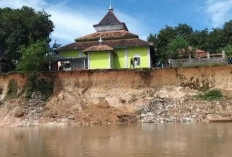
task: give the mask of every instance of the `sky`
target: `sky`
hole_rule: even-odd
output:
[[[201,30],[207,28],[210,30],[216,27],[222,27],[224,23],[232,18],[232,0],[112,0],[112,4],[115,13],[119,20],[126,23],[129,30],[131,32],[139,35],[141,39],[146,40],[149,33],[155,34],[166,25],[175,26],[181,23],[185,23],[193,27],[194,30]],[[38,11],[43,9],[51,15],[51,20],[54,22],[55,26],[54,32],[52,33],[51,38],[58,43],[64,45],[74,42],[75,38],[95,32],[93,25],[98,23],[108,11],[110,0],[0,0],[0,8],[8,7],[13,8],[20,8],[23,6],[30,6]]]

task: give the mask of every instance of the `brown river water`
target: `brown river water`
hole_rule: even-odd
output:
[[[90,127],[49,127],[31,128],[0,128],[0,157],[232,157],[232,124],[214,124],[202,123],[200,124],[144,124],[129,126]]]

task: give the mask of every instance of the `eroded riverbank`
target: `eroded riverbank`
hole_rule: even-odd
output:
[[[0,126],[3,127],[40,126],[64,126],[69,125],[90,126],[99,125],[103,126],[108,125],[135,123],[178,123],[201,122],[207,122],[211,119],[231,119],[232,115],[232,101],[230,98],[230,93],[224,91],[224,97],[218,100],[208,101],[194,97],[200,92],[186,87],[180,87],[166,86],[160,89],[154,89],[150,88],[137,91],[131,91],[127,93],[124,93],[124,97],[119,97],[120,101],[125,105],[116,107],[110,105],[106,98],[102,98],[98,99],[94,98],[90,99],[82,99],[82,95],[77,99],[84,104],[82,107],[63,103],[59,103],[60,99],[67,102],[67,99],[73,100],[65,95],[54,97],[46,102],[41,101],[39,94],[35,94],[32,99],[16,98],[5,101],[4,100],[0,106]],[[115,99],[116,95],[110,95],[108,91],[108,99],[111,97]]]
[[[41,73],[38,78],[42,78],[46,80],[52,80],[54,83],[54,89],[52,94],[47,101],[42,101],[42,96],[39,92],[32,94],[31,99],[25,98],[25,86],[27,83],[27,76],[23,74],[0,75],[0,126],[4,127],[17,126],[32,126],[55,125],[109,125],[125,123],[138,123],[142,122],[146,123],[185,122],[206,122],[210,119],[218,119],[223,118],[230,119],[232,114],[231,100],[232,96],[232,83],[231,66],[220,66],[217,67],[179,68],[173,69],[153,69],[131,70],[110,70],[88,71],[72,72],[50,73]],[[209,101],[196,98],[195,95],[211,89],[220,90],[223,94],[222,98],[217,100]],[[17,84],[15,97],[11,98],[7,97],[8,85],[10,80],[14,80]]]

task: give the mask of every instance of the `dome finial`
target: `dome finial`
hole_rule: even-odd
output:
[[[103,40],[101,35],[99,41],[98,39],[99,45],[101,45],[103,44]]]
[[[112,2],[112,0],[110,0],[110,5],[108,10],[111,11],[113,11]]]

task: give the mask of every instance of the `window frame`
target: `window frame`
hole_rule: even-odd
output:
[[[134,65],[136,66],[140,66],[141,64],[141,57],[139,56],[135,56],[134,59]]]

